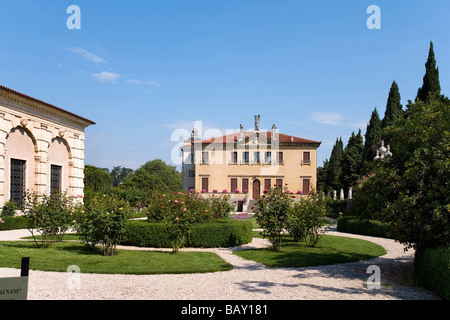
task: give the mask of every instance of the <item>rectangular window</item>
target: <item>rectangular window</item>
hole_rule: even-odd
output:
[[[192,177],[190,178],[195,177],[195,170],[189,170],[189,177]]]
[[[62,167],[57,165],[51,165],[50,180],[50,190],[52,193],[56,191],[61,191],[62,187],[61,188],[62,182],[61,183],[62,177]]]
[[[271,164],[271,152],[266,152],[265,155],[265,163],[267,164]]]
[[[277,164],[282,165],[284,162],[284,157],[283,152],[278,152],[277,155]]]
[[[248,193],[249,187],[249,179],[245,178],[243,179],[242,180],[242,192],[247,193]]]
[[[209,152],[202,152],[202,163],[205,164],[209,164]]]
[[[231,164],[237,164],[238,158],[238,153],[236,151],[232,151],[234,152],[231,152]]]
[[[265,190],[269,190],[271,187],[271,179],[265,179],[264,182],[264,188]]]
[[[309,193],[310,191],[310,179],[303,179],[303,188],[302,192],[305,193]]]
[[[202,193],[203,191],[205,192],[209,192],[209,178],[202,178]]]
[[[255,163],[259,164],[260,162],[260,153],[259,151],[255,151],[254,154],[254,163]]]
[[[234,192],[239,188],[237,187],[238,183],[237,178],[231,178],[231,192]]]
[[[25,187],[26,165],[26,161],[23,160],[11,159],[11,164],[10,187],[10,200],[11,200],[17,203],[22,203],[24,199],[25,193]]]
[[[276,179],[276,186],[282,188],[283,188],[283,179]]]
[[[309,152],[305,152],[307,151],[303,152],[303,155],[302,164],[307,165],[311,164],[310,152],[308,151]]]
[[[195,154],[194,153],[190,153],[190,158],[191,164],[194,164],[195,162]]]
[[[243,162],[244,164],[248,164],[249,162],[249,152],[247,151],[245,152],[243,152]]]

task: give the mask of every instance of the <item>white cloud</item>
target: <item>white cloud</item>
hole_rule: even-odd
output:
[[[340,114],[324,112],[314,112],[311,117],[314,122],[325,124],[333,125],[337,125],[342,124],[343,120],[342,115]]]
[[[126,83],[140,85],[147,85],[157,87],[159,86],[159,82],[157,81],[151,81],[145,80],[145,81],[133,79],[128,79],[127,78]]]
[[[153,86],[159,87],[159,81],[144,81],[144,83],[148,85]]]
[[[105,63],[106,61],[102,58],[86,50],[81,48],[76,47],[74,48],[66,48],[65,50],[69,51],[76,54],[80,55],[90,61],[96,63]]]
[[[126,83],[141,85],[144,83],[141,81],[141,80],[128,79],[127,78]]]
[[[103,71],[104,72],[94,74],[92,75],[97,81],[102,82],[116,82],[120,77],[120,75],[115,73]]]

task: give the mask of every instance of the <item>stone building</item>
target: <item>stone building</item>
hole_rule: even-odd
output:
[[[306,139],[285,134],[279,133],[274,124],[270,131],[262,131],[259,127],[260,116],[255,116],[255,128],[251,131],[245,131],[241,124],[240,131],[222,136],[203,140],[199,137],[195,127],[192,133],[191,138],[185,142],[182,148],[183,160],[182,170],[183,182],[183,188],[187,191],[192,189],[207,194],[228,194],[237,201],[255,200],[266,190],[275,185],[286,188],[295,195],[306,194],[316,188],[317,178],[316,174],[317,160],[317,150],[321,142]]]
[[[10,200],[17,202],[22,202],[26,192],[32,192],[39,195],[48,194],[53,190],[58,189],[72,197],[83,196],[85,128],[96,123],[82,117],[45,102],[0,85],[0,206]]]

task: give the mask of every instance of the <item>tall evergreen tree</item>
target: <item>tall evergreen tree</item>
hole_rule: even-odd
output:
[[[392,125],[396,120],[402,117],[403,113],[403,107],[401,103],[401,97],[399,91],[398,85],[394,80],[391,86],[386,106],[386,109],[384,117],[382,121],[382,127],[383,129],[387,127]]]
[[[365,167],[364,162],[369,161],[373,161],[374,157],[375,157],[378,144],[382,138],[382,125],[377,109],[375,108],[371,115],[371,117],[366,129],[364,147],[363,151],[362,164],[362,170],[364,171]]]
[[[363,142],[363,138],[360,129],[357,135],[353,132],[346,146],[344,151],[343,168],[342,182],[345,192],[347,192],[348,188],[354,186],[361,175],[361,171],[362,155],[364,147]]]
[[[425,63],[426,72],[423,78],[423,86],[418,89],[418,93],[416,99],[416,100],[425,101],[431,99],[439,99],[441,90],[439,78],[439,71],[437,66],[436,68],[436,63],[434,51],[433,46],[433,42],[430,42],[429,55],[426,64]]]
[[[325,159],[323,166],[317,168],[317,185],[318,189],[324,192],[326,192],[328,191],[327,180],[327,175],[329,166],[329,162],[328,159]]]
[[[333,190],[340,190],[343,186],[342,182],[343,166],[344,152],[342,138],[338,138],[332,150],[329,163],[328,165],[327,180],[328,191]]]

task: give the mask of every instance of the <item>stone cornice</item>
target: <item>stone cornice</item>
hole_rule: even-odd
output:
[[[90,125],[95,124],[94,122],[52,105],[39,100],[20,93],[6,87],[0,86],[0,104],[13,109],[35,116],[44,120],[48,120],[84,131],[85,128]]]

